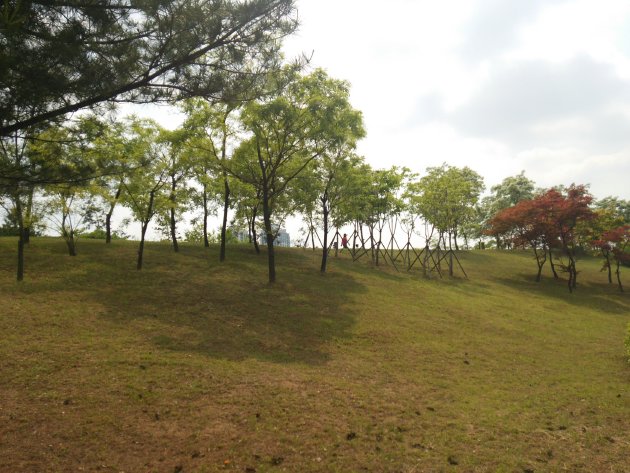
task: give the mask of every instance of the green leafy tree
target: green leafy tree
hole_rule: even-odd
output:
[[[163,130],[154,122],[149,120],[138,120],[133,124],[132,131],[137,145],[141,151],[138,155],[139,165],[128,181],[124,183],[125,191],[122,203],[131,210],[134,218],[141,223],[141,235],[136,266],[138,270],[142,270],[146,234],[150,223],[159,210],[169,208],[170,204],[168,196],[163,190],[169,181],[168,163],[162,158],[168,151],[165,147],[164,141],[160,140],[160,134]]]
[[[103,173],[109,172],[104,163],[94,160],[98,156],[92,153],[91,145],[96,135],[101,132],[101,124],[92,117],[88,116],[67,127],[51,127],[37,137],[29,147],[34,160],[47,163],[55,172],[50,174],[51,180],[43,187],[46,198],[47,218],[59,232],[66,244],[69,256],[77,256],[77,239],[80,233],[88,228],[92,222],[96,208],[90,188],[96,170],[102,166]]]
[[[348,136],[349,123],[343,117],[352,110],[349,104],[349,92],[347,83],[329,78],[323,70],[317,70],[308,76],[298,77],[294,71],[288,70],[287,86],[278,93],[264,100],[250,103],[245,106],[241,118],[245,129],[251,133],[252,137],[243,142],[237,151],[251,165],[237,172],[234,168],[231,173],[252,186],[260,192],[268,255],[269,281],[274,283],[276,278],[274,244],[273,214],[291,201],[287,196],[295,178],[310,165]]]
[[[258,241],[258,236],[260,225],[258,218],[260,213],[261,203],[260,191],[254,186],[238,180],[234,180],[232,184],[234,204],[235,204],[234,225],[237,227],[246,227],[249,241],[253,246],[257,254],[261,253]]]
[[[331,221],[334,227],[338,229],[348,221],[348,215],[342,211],[342,201],[350,197],[349,193],[352,189],[350,182],[353,176],[353,170],[358,168],[363,159],[352,154],[357,140],[364,135],[360,113],[349,109],[349,116],[344,118],[351,124],[347,129],[348,135],[339,142],[335,148],[328,151],[318,160],[311,173],[311,179],[304,180],[301,189],[309,189],[314,190],[321,210],[321,218],[323,225],[323,233],[322,256],[320,271],[325,273],[327,268],[329,228]],[[307,201],[313,199],[309,192],[302,192],[302,196],[306,197]]]
[[[133,132],[133,128],[141,126],[138,118],[131,116],[122,120],[110,119],[101,123],[100,130],[91,143],[89,151],[94,161],[100,163],[100,167],[108,171],[97,175],[92,182],[91,192],[100,204],[96,207],[93,222],[98,230],[104,229],[103,234],[106,244],[110,244],[113,236],[112,227],[112,218],[115,210],[123,197],[125,185],[129,180],[136,169],[142,165],[142,155],[144,151],[144,146],[138,135]]]
[[[425,220],[429,222],[438,232],[438,241],[446,248],[446,238],[448,235],[448,249],[452,248],[453,243],[458,250],[457,238],[459,229],[470,220],[475,218],[475,207],[484,186],[482,177],[474,171],[467,167],[459,168],[444,164],[439,167],[427,168],[427,174],[414,184],[412,190],[416,193],[415,206]]]
[[[191,176],[191,170],[193,166],[192,156],[188,149],[189,133],[187,129],[181,128],[173,131],[161,130],[158,139],[159,144],[156,158],[161,162],[157,165],[166,173],[168,184],[168,206],[162,212],[158,212],[158,220],[163,231],[171,240],[174,252],[179,252],[177,228],[177,222],[191,205],[190,192],[187,181]]]
[[[226,256],[226,240],[229,211],[231,207],[231,177],[228,172],[230,156],[229,149],[235,149],[237,137],[237,124],[234,117],[238,111],[238,102],[220,103],[211,104],[204,100],[188,101],[184,108],[187,114],[187,119],[183,127],[190,130],[194,135],[190,143],[192,151],[196,158],[196,163],[195,167],[197,178],[203,186],[204,198],[204,224],[207,229],[207,220],[208,190],[217,187],[218,182],[213,181],[220,181],[223,207],[222,222],[220,234],[220,261],[224,261]]]
[[[0,7],[0,108],[0,136],[7,136],[14,132],[62,118],[66,114],[107,102],[118,101],[145,102],[172,101],[191,96],[219,97],[277,66],[279,59],[280,38],[296,29],[293,0],[259,0],[241,1],[205,0],[90,1],[53,1],[5,1]]]
[[[630,201],[617,198],[617,197],[608,196],[608,197],[594,201],[594,205],[595,209],[606,210],[616,218],[619,218],[623,224],[630,224]]]

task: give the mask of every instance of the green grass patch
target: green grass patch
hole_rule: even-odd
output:
[[[62,240],[35,237],[27,249],[25,282],[14,282],[16,240],[3,237],[0,241],[0,471],[150,471],[169,472],[378,471],[627,471],[630,446],[630,368],[623,343],[630,318],[630,298],[607,283],[596,259],[579,260],[578,290],[570,295],[564,281],[555,281],[547,272],[540,283],[534,282],[535,263],[529,254],[486,251],[459,254],[470,279],[425,279],[418,273],[398,273],[389,267],[375,268],[362,261],[353,264],[348,255],[331,259],[329,274],[319,274],[319,252],[281,249],[278,253],[278,284],[266,284],[266,259],[241,246],[229,247],[227,262],[218,263],[218,250],[186,245],[175,255],[167,244],[148,243],[143,271],[135,271],[136,243],[80,240],[77,257],[66,256]]]

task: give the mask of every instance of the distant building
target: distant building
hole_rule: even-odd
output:
[[[241,230],[232,230],[232,233],[237,240],[241,243],[248,243],[250,240],[250,236],[247,231]]]
[[[280,229],[278,232],[276,237],[274,241],[275,246],[284,247],[290,247],[291,245],[290,234],[283,229]],[[261,244],[266,244],[267,242],[266,234],[261,234],[259,239]]]

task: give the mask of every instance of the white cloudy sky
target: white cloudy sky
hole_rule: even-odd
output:
[[[599,198],[609,194],[630,199],[630,2],[624,0],[403,0],[298,0],[300,31],[286,42],[287,57],[313,52],[312,66],[325,68],[331,76],[351,82],[353,106],[363,111],[368,134],[359,150],[374,167],[405,165],[419,172],[443,162],[458,166],[468,165],[484,176],[488,187],[523,170],[542,187],[559,184],[590,183],[592,192]]]

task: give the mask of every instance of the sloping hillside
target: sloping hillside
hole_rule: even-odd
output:
[[[630,444],[630,365],[623,356],[623,337],[630,318],[630,297],[609,286],[597,260],[580,261],[579,289],[573,294],[546,273],[542,283],[534,283],[535,264],[528,254],[469,252],[460,255],[470,279],[425,280],[421,276],[352,262],[347,256],[331,260],[329,274],[319,275],[318,254],[302,250],[279,251],[277,285],[266,284],[266,259],[243,247],[228,248],[228,261],[218,264],[218,250],[185,246],[175,255],[166,244],[148,244],[143,271],[135,271],[135,243],[116,241],[108,248],[102,241],[81,241],[77,258],[67,257],[62,240],[35,238],[27,250],[25,282],[14,282],[15,239],[0,239],[0,471],[207,472],[318,471],[322,472],[521,471],[628,471]]]

